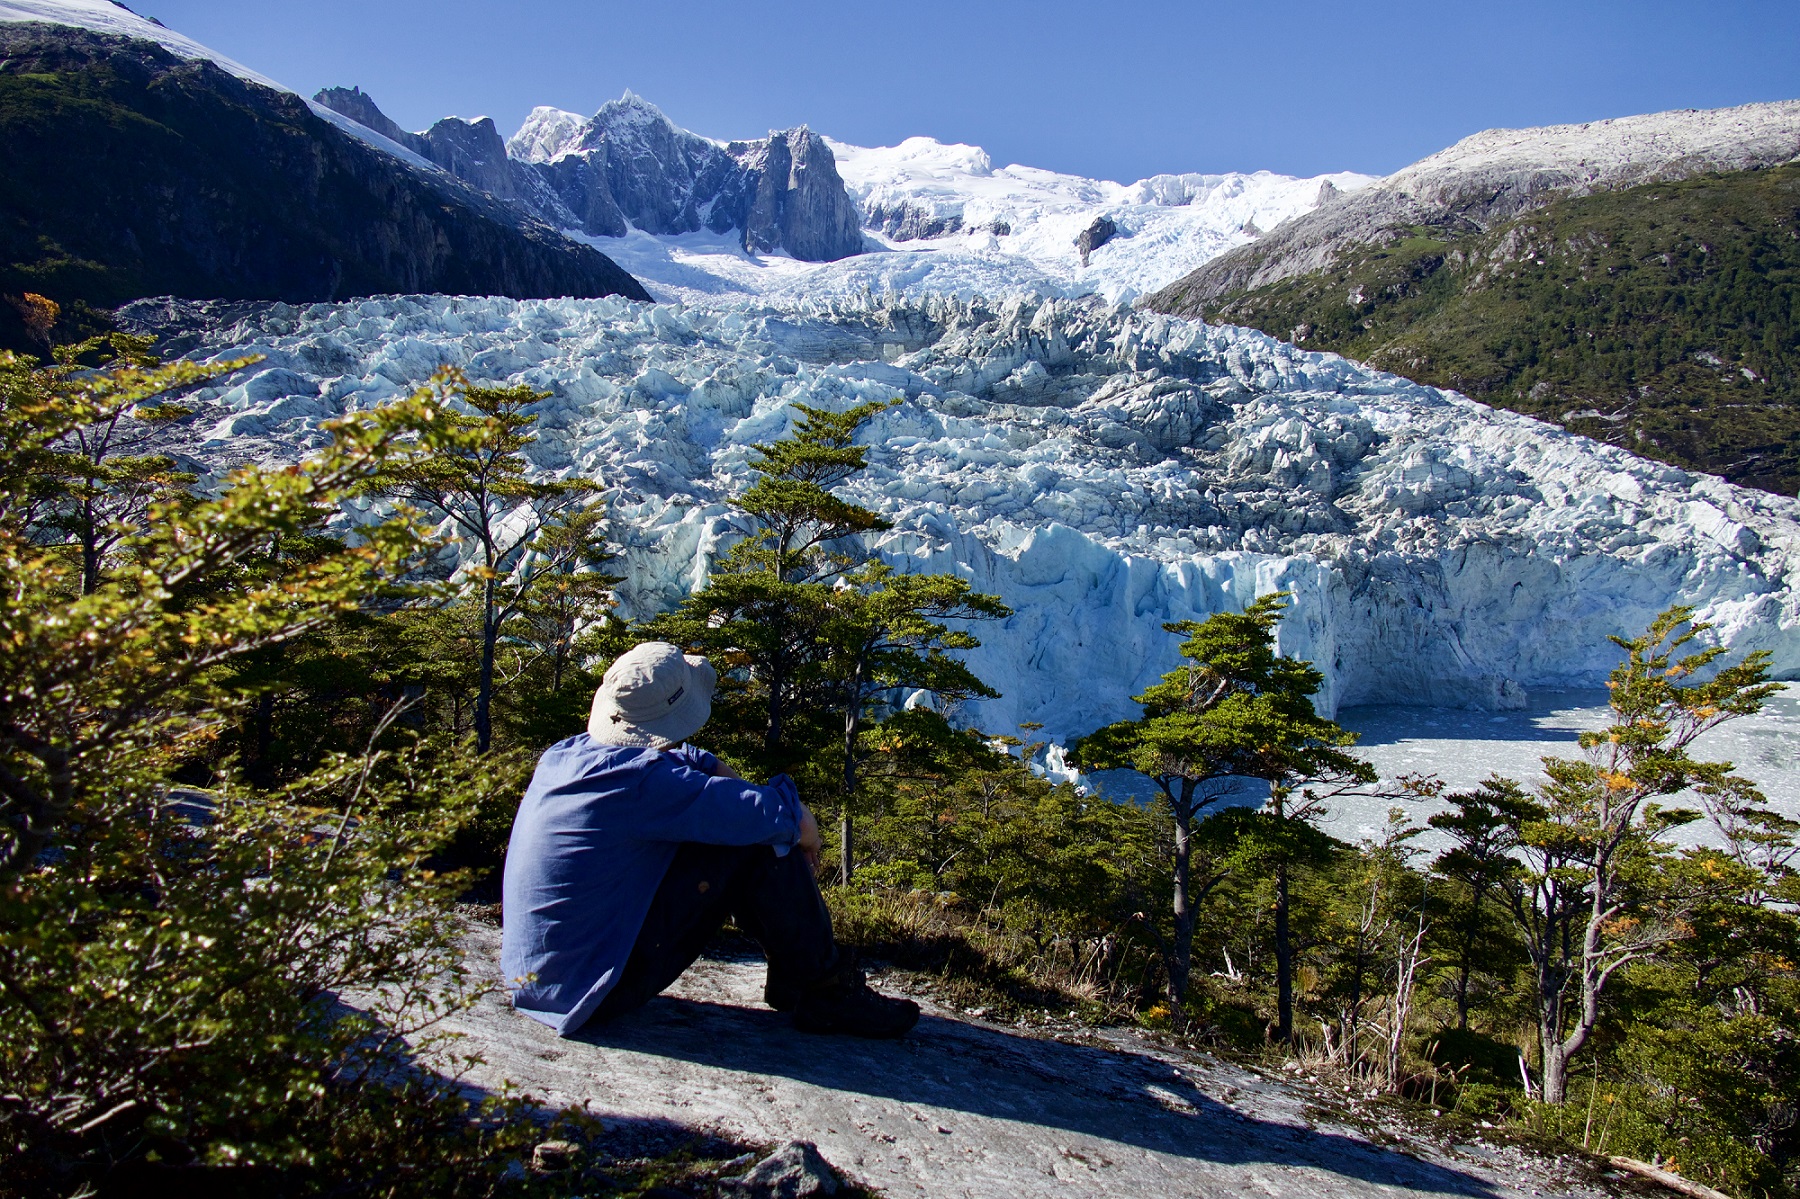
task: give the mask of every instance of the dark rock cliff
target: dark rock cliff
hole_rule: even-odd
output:
[[[524,190],[516,184],[511,162],[507,157],[504,141],[491,118],[481,117],[474,120],[446,117],[433,124],[419,139],[424,144],[424,155],[462,181],[501,199],[516,199]]]
[[[321,90],[313,100],[341,114],[417,153],[427,155],[429,147],[424,135],[406,131],[379,109],[371,97],[361,92],[359,87],[345,88],[334,87]]]
[[[752,187],[741,224],[746,250],[767,251],[783,248],[797,258],[810,261],[832,260],[862,252],[861,218],[836,169],[835,157],[823,140],[805,127],[772,134],[765,142],[752,143],[740,152],[736,142],[730,147],[746,171]]]
[[[313,301],[383,293],[499,294],[517,298],[610,295],[649,299],[639,283],[604,255],[439,172],[411,167],[322,121],[298,97],[239,79],[209,62],[182,59],[149,42],[48,25],[0,24],[0,257],[0,295],[36,291],[61,301],[108,307],[145,295]]]

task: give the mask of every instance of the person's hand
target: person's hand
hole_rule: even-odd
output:
[[[822,846],[820,831],[815,817],[805,805],[801,803],[799,836],[796,845],[813,869],[817,869],[821,858]]]
[[[712,772],[712,777],[723,777],[743,781],[742,776],[722,760],[715,757],[715,766]]]

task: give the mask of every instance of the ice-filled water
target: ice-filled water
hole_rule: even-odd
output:
[[[1542,777],[1542,757],[1579,758],[1578,733],[1605,727],[1611,720],[1604,689],[1547,689],[1530,695],[1525,709],[1503,713],[1381,705],[1348,707],[1339,712],[1339,721],[1362,735],[1358,751],[1389,779],[1407,773],[1436,775],[1456,790],[1466,790],[1493,774],[1529,783]],[[1732,762],[1740,775],[1756,783],[1776,810],[1800,819],[1800,688],[1791,684],[1767,702],[1761,713],[1728,722],[1696,739],[1692,752],[1698,760]],[[1378,836],[1386,814],[1381,804],[1346,805],[1333,815],[1333,834],[1350,841]],[[1671,839],[1679,844],[1716,843],[1717,837],[1706,820],[1678,829]],[[1404,804],[1415,821],[1438,809],[1438,804]],[[1662,802],[1700,810],[1700,800],[1690,793]]]
[[[1611,720],[1605,688],[1564,688],[1533,691],[1522,709],[1500,712],[1393,704],[1356,705],[1340,709],[1337,719],[1362,737],[1354,751],[1375,766],[1384,785],[1405,775],[1436,776],[1453,791],[1470,790],[1490,775],[1511,778],[1528,785],[1543,779],[1543,757],[1580,758],[1579,733],[1604,728]],[[1739,775],[1755,783],[1778,812],[1800,820],[1800,686],[1789,684],[1756,715],[1733,720],[1697,738],[1692,751],[1697,760],[1731,762]],[[1399,807],[1410,824],[1423,826],[1430,815],[1446,808],[1441,801],[1406,799],[1355,799],[1334,801],[1320,827],[1346,842],[1379,841],[1385,833],[1389,809]],[[1110,799],[1143,802],[1156,796],[1153,783],[1125,771],[1082,776],[1079,783]],[[1675,830],[1670,840],[1677,845],[1718,845],[1721,837],[1706,818]],[[1264,786],[1240,786],[1224,802],[1256,806],[1267,796]],[[1429,829],[1411,844],[1435,852],[1447,845],[1447,839]],[[1703,811],[1702,800],[1690,791],[1658,802]]]

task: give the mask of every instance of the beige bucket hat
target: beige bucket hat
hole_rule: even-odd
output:
[[[717,684],[717,672],[703,656],[683,654],[678,647],[661,641],[639,644],[616,660],[607,670],[593,701],[588,731],[595,741],[609,745],[659,747],[679,744],[698,731],[710,717],[711,703]]]

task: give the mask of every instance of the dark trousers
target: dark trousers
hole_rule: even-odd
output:
[[[812,867],[797,849],[779,858],[769,846],[725,846],[683,842],[660,885],[619,980],[594,1013],[593,1020],[602,1021],[635,1009],[667,988],[691,965],[728,918],[761,946],[769,963],[766,996],[792,995],[825,978],[839,967],[840,955]]]

